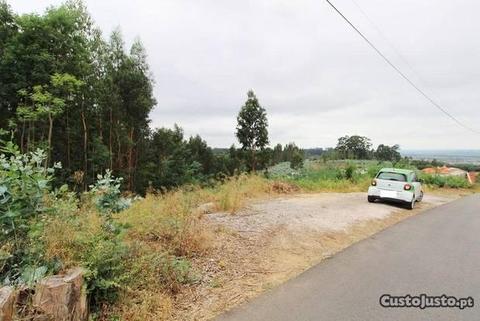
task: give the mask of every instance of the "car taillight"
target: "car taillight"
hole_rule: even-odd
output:
[[[377,184],[376,180],[372,180],[371,184],[372,186],[376,186]]]
[[[407,191],[412,189],[412,186],[409,184],[405,184],[404,186],[404,190],[408,190]]]

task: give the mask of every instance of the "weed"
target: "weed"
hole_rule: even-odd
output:
[[[258,175],[251,175],[243,174],[229,179],[211,191],[212,196],[216,201],[219,210],[233,213],[242,207],[247,199],[260,197],[268,194],[272,192],[272,181]]]

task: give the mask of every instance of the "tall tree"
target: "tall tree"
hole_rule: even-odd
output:
[[[377,149],[375,153],[375,158],[379,160],[397,162],[401,159],[401,155],[398,150],[399,150],[400,146],[396,144],[397,145],[390,146],[382,144],[380,144],[377,148]]]
[[[283,155],[283,148],[281,144],[276,144],[273,150],[272,161],[272,163],[275,164],[279,163],[283,161],[282,157]]]
[[[123,104],[124,104],[127,117],[126,122],[128,133],[127,149],[126,158],[128,182],[128,188],[131,189],[134,185],[134,174],[136,170],[136,163],[138,148],[148,129],[149,119],[148,117],[150,112],[157,103],[153,96],[152,80],[149,69],[146,52],[141,42],[138,38],[132,45],[128,59],[125,61],[123,70],[124,76],[120,84]]]
[[[294,142],[285,145],[283,152],[283,160],[286,161],[290,162],[290,167],[295,169],[303,166],[303,162],[305,157],[304,151],[299,148]]]
[[[213,154],[212,150],[202,138],[198,135],[194,136],[195,137],[190,137],[186,145],[187,150],[188,154],[188,158],[190,162],[197,162],[201,165],[201,169],[203,174],[207,175],[215,173],[216,169],[216,165],[215,158]]]
[[[244,151],[247,151],[250,159],[250,169],[255,172],[257,165],[257,152],[260,150],[264,150],[269,143],[268,132],[268,123],[266,111],[259,103],[257,98],[251,89],[247,94],[248,98],[244,105],[241,109],[237,117],[236,135]]]
[[[362,136],[356,135],[350,136],[346,135],[338,139],[337,145],[335,149],[341,158],[346,159],[350,158],[355,159],[367,159],[371,158],[371,143],[369,138]]]
[[[0,117],[0,127],[6,127],[10,117],[12,117],[15,111],[15,105],[17,101],[16,91],[20,89],[12,84],[12,81],[15,77],[14,73],[16,69],[14,65],[5,63],[5,60],[11,60],[11,55],[8,48],[13,38],[18,31],[18,26],[15,17],[8,4],[4,1],[0,0],[0,111],[4,117]]]
[[[74,183],[84,188],[93,181],[97,173],[111,167],[117,176],[124,176],[128,188],[132,188],[138,166],[138,156],[148,136],[149,113],[155,104],[152,91],[153,83],[148,67],[145,51],[139,40],[135,42],[130,51],[126,53],[120,31],[114,31],[110,42],[106,42],[94,24],[81,0],[68,0],[65,4],[47,9],[44,14],[14,15],[4,1],[0,1],[0,127],[4,129],[16,127],[15,138],[24,152],[39,147],[50,150],[51,159],[62,163],[63,167],[59,172],[60,180]],[[56,75],[70,75],[84,85],[74,92],[66,89],[67,82],[56,79],[56,84],[51,83]]]
[[[51,78],[49,85],[38,85],[34,86],[32,92],[28,93],[26,89],[23,89],[18,92],[25,98],[25,105],[20,105],[17,111],[18,117],[24,125],[26,120],[31,120],[36,121],[46,119],[48,128],[47,141],[47,154],[45,167],[48,167],[51,158],[52,142],[54,119],[60,116],[64,111],[66,106],[72,102],[82,83],[73,76],[68,74],[54,74]],[[22,149],[25,143],[24,138],[25,125],[22,126],[21,143]],[[26,144],[26,149],[29,150],[29,140]]]

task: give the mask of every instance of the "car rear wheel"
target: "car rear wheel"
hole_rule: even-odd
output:
[[[420,194],[420,195],[417,201],[420,202],[423,200],[423,199],[424,194],[422,190]]]
[[[369,203],[371,203],[375,202],[376,198],[377,197],[372,196],[368,196],[367,198]]]
[[[408,209],[413,210],[415,206],[416,200],[416,199],[415,195],[414,195],[411,202],[409,203],[408,203],[407,207]]]

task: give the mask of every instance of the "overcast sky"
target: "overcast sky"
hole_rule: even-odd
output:
[[[225,147],[235,142],[236,114],[246,99],[246,92],[252,88],[268,113],[271,144],[293,142],[303,147],[333,147],[340,136],[358,134],[370,137],[374,143],[400,144],[403,149],[480,149],[480,135],[468,132],[441,113],[416,92],[401,78],[322,0],[280,0],[276,1],[246,0],[239,1],[189,0],[87,0],[86,4],[97,24],[107,37],[115,26],[120,26],[127,44],[131,44],[135,37],[140,37],[148,52],[150,65],[156,82],[154,91],[158,104],[151,115],[153,127],[180,125],[188,135],[199,134],[212,146]],[[480,131],[480,18],[480,2],[473,0],[405,0],[399,1],[367,0],[331,0],[345,15],[415,82],[462,122]],[[42,12],[45,8],[63,2],[55,0],[8,0],[14,10],[19,13]],[[371,19],[366,19],[362,11]]]

